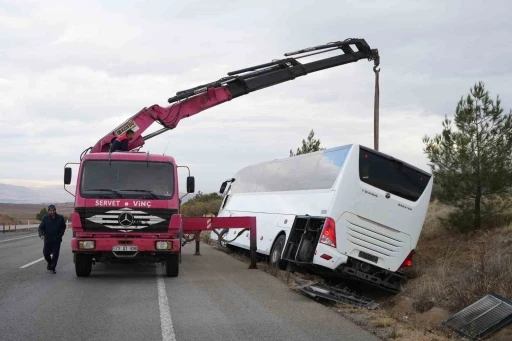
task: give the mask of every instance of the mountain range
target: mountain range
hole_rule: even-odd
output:
[[[63,186],[53,185],[55,186],[48,186],[43,188],[33,187],[29,187],[6,184],[0,183],[0,203],[32,203],[36,204],[47,203],[55,203],[72,202],[74,198],[64,190]]]
[[[71,194],[67,193],[61,185],[47,186],[43,188],[13,185],[0,183],[0,203],[38,204],[74,202],[74,198]],[[188,195],[181,201],[184,203],[194,197],[193,193],[192,195]],[[185,193],[180,193],[181,198]],[[73,194],[74,190],[70,189],[70,190]]]

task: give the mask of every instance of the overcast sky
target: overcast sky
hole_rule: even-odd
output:
[[[348,38],[364,38],[381,55],[380,92],[380,150],[428,170],[421,137],[441,132],[443,115],[453,116],[457,102],[476,81],[484,81],[493,96],[500,95],[507,110],[511,107],[512,98],[510,53],[512,40],[509,1],[436,1],[265,1],[92,1],[0,1],[0,127],[0,182],[28,186],[62,184],[64,163],[78,161],[81,152],[142,108],[154,104],[167,105],[167,99],[178,91],[223,77],[227,72],[281,58],[285,52]],[[177,128],[147,142],[143,150],[173,155],[179,164],[191,167],[198,191],[217,191],[221,182],[246,165],[288,156],[290,149],[296,149],[312,128],[324,147],[356,143],[373,147],[373,107],[374,83],[373,62],[362,61],[326,70],[244,96],[180,122]],[[156,123],[150,131],[160,128]]]

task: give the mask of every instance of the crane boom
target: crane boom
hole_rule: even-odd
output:
[[[380,63],[380,58],[377,49],[371,49],[364,39],[351,39],[344,40],[304,49],[284,54],[286,58],[255,66],[231,72],[227,76],[216,81],[178,92],[167,101],[173,105],[163,107],[156,104],[148,108],[144,108],[101,139],[91,149],[91,153],[108,152],[110,144],[115,138],[123,134],[129,129],[134,130],[135,135],[129,146],[129,150],[139,148],[149,139],[168,130],[174,129],[181,119],[191,116],[237,97],[300,77],[314,72],[355,62],[362,59],[373,60],[376,68]],[[331,51],[343,52],[342,54],[306,63],[300,63],[298,59]],[[143,137],[142,134],[156,121],[164,128]],[[295,55],[301,55],[294,58]]]

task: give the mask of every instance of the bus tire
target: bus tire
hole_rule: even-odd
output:
[[[285,270],[287,266],[287,262],[283,260],[282,259],[282,253],[284,249],[286,237],[283,233],[282,235],[281,235],[277,238],[272,247],[270,254],[269,261],[270,265],[277,265],[281,270]]]

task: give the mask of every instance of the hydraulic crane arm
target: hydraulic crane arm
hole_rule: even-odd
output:
[[[135,130],[135,135],[129,146],[130,150],[140,147],[150,138],[176,127],[180,120],[240,96],[268,87],[288,81],[307,74],[365,59],[374,61],[374,71],[381,61],[377,49],[371,49],[364,39],[348,39],[346,40],[308,48],[285,54],[287,58],[227,73],[228,76],[211,83],[205,84],[189,89],[177,92],[175,97],[169,98],[168,102],[173,104],[167,107],[156,105],[143,109],[105,136],[91,148],[91,152],[108,152],[110,143],[118,136],[123,134],[129,129]],[[300,63],[298,59],[336,50],[342,54],[306,63]],[[155,121],[161,124],[164,128],[143,137],[142,135]],[[300,55],[294,58],[289,56]]]

